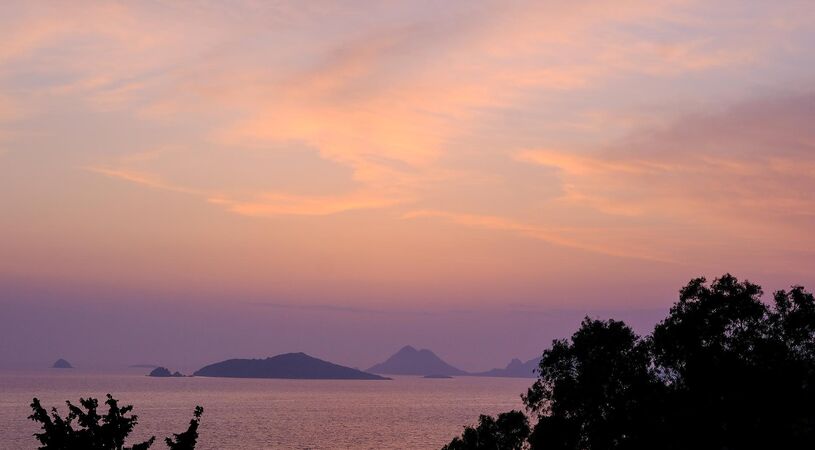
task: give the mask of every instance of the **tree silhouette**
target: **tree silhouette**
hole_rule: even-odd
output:
[[[52,408],[50,414],[42,406],[38,399],[34,398],[30,406],[34,412],[28,418],[41,424],[43,432],[33,434],[41,444],[39,450],[148,450],[155,441],[155,436],[143,442],[125,448],[125,440],[138,422],[138,416],[132,413],[132,404],[120,407],[117,400],[108,394],[105,403],[108,407],[108,412],[103,416],[98,413],[98,402],[95,398],[81,399],[79,407],[66,400],[69,412],[64,418],[60,416],[56,408]],[[198,436],[197,431],[203,409],[197,406],[187,431],[176,435],[174,440],[166,439],[167,444],[171,450],[193,450]]]
[[[492,450],[497,449],[520,450],[530,433],[528,421],[525,415],[519,411],[511,411],[497,415],[497,419],[486,415],[480,415],[478,427],[466,427],[461,437],[454,438],[443,450]]]
[[[203,408],[200,406],[196,406],[193,419],[191,419],[188,429],[186,431],[179,434],[174,434],[173,439],[169,438],[165,438],[166,445],[172,450],[190,450],[194,449],[197,442],[198,435],[197,430],[200,422],[200,418],[203,412]]]
[[[811,411],[815,363],[812,350],[815,302],[812,296],[799,287],[775,293],[773,306],[763,303],[761,287],[747,281],[741,282],[728,273],[707,286],[705,278],[694,279],[680,291],[680,298],[664,321],[657,325],[652,335],[654,364],[659,368],[666,391],[666,409],[660,412],[674,431],[673,448],[815,448],[815,417]]]
[[[815,298],[801,286],[774,293],[771,305],[762,301],[761,287],[728,274],[709,283],[703,278],[692,279],[680,292],[679,299],[649,337],[639,337],[622,322],[585,319],[569,340],[557,340],[542,354],[538,378],[522,399],[535,424],[525,443],[530,449],[565,450],[714,449],[718,450],[782,448],[793,449],[815,449]],[[470,445],[466,435],[474,432],[467,428],[461,438],[456,438],[447,446],[456,450],[487,448]],[[490,448],[517,448],[496,446]]]
[[[650,408],[659,388],[649,368],[648,346],[630,328],[620,321],[603,321],[586,318],[570,341],[555,340],[551,349],[544,351],[539,368],[539,377],[523,398],[528,410],[537,415],[539,420],[532,439],[540,448],[582,448],[601,449],[630,448],[638,443],[652,430],[651,418],[642,412]]]

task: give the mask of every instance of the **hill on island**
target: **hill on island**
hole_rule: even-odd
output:
[[[431,375],[445,375],[449,376],[458,375],[466,375],[466,372],[450,365],[441,359],[431,351],[427,349],[417,350],[413,347],[408,345],[404,347],[385,361],[372,367],[367,370],[368,372],[385,374],[402,375],[418,375],[422,376]]]
[[[194,372],[193,376],[218,377],[251,378],[311,379],[362,380],[386,380],[387,378],[336,364],[312,357],[304,353],[287,353],[264,359],[232,359],[208,365]]]
[[[499,377],[537,378],[536,377],[535,369],[537,369],[540,362],[540,358],[535,358],[525,362],[515,358],[503,369],[499,368],[492,369],[484,372],[474,373],[470,375],[476,376]]]
[[[53,363],[52,368],[66,369],[70,369],[74,367],[66,360],[61,358],[59,359]]]
[[[177,371],[172,373],[171,374],[170,370],[164,367],[157,367],[151,371],[147,376],[154,377],[184,377],[186,376]]]

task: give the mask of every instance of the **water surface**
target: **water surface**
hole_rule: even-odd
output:
[[[124,404],[133,404],[139,421],[133,436],[141,441],[154,434],[161,441],[171,433],[183,431],[189,422],[195,405],[200,404],[205,408],[198,449],[345,449],[349,448],[380,449],[438,449],[461,431],[463,425],[475,422],[480,413],[493,414],[522,406],[520,396],[533,381],[525,379],[459,377],[452,379],[427,379],[419,377],[398,377],[390,381],[234,379],[220,378],[149,378],[140,370],[118,373],[48,369],[40,371],[0,371],[0,449],[35,449],[38,445],[32,434],[38,430],[36,424],[29,420],[31,398],[37,396],[46,407],[57,406],[64,415],[66,399],[77,403],[79,397],[93,396],[103,401],[105,394],[110,393]],[[162,442],[157,442],[152,448],[165,449]]]

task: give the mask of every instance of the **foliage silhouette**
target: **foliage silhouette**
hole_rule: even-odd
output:
[[[639,337],[621,321],[585,319],[569,340],[557,340],[543,353],[536,381],[522,398],[534,425],[524,445],[529,449],[564,450],[714,449],[718,450],[783,448],[795,450],[815,448],[815,328],[815,297],[798,285],[775,293],[771,305],[762,301],[761,287],[728,274],[709,283],[703,278],[692,279],[680,292],[679,300],[648,337]],[[476,431],[481,443],[505,432],[499,427],[480,427],[466,429],[461,438],[455,438],[446,448],[461,450],[484,448],[464,438]],[[513,448],[496,445],[494,449]]]
[[[497,449],[520,450],[530,433],[530,429],[527,417],[521,411],[514,411],[498,414],[497,419],[486,415],[480,415],[478,427],[466,427],[461,437],[454,438],[443,450],[492,450]]]
[[[648,346],[624,322],[593,320],[586,318],[570,341],[555,340],[551,349],[544,352],[539,368],[539,377],[523,398],[528,410],[538,416],[538,423],[531,439],[542,447],[608,449],[633,446],[650,434],[653,427],[651,416],[644,412],[650,409],[660,386],[654,380],[649,367]]]
[[[174,438],[165,438],[166,444],[170,450],[190,450],[194,449],[197,442],[198,435],[197,430],[200,423],[200,418],[203,412],[203,408],[200,406],[196,406],[193,419],[191,419],[188,429],[180,434],[174,434]]]
[[[56,408],[52,408],[49,414],[37,398],[32,399],[31,407],[33,412],[28,418],[41,424],[43,432],[33,434],[41,445],[39,450],[148,450],[155,441],[155,437],[125,448],[125,439],[138,423],[138,416],[132,413],[132,404],[120,407],[117,400],[108,394],[105,403],[108,407],[108,412],[103,416],[98,413],[98,402],[95,398],[80,399],[80,407],[66,401],[68,413],[64,418],[60,416]],[[203,409],[197,405],[188,429],[180,434],[174,434],[174,439],[165,439],[170,450],[194,450],[198,435],[197,431]]]

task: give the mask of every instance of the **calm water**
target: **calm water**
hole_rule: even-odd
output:
[[[140,421],[133,435],[141,440],[155,434],[158,440],[185,429],[197,403],[205,407],[199,442],[199,449],[254,449],[273,448],[296,449],[361,448],[438,449],[461,431],[463,425],[473,423],[481,413],[495,413],[521,407],[520,395],[533,381],[525,379],[479,378],[429,379],[414,377],[399,377],[391,381],[264,380],[213,378],[150,378],[138,371],[127,373],[93,373],[76,370],[49,369],[41,371],[0,371],[0,449],[35,449],[37,441],[30,435],[37,431],[36,424],[27,419],[31,398],[37,396],[47,407],[58,406],[61,413],[65,412],[64,400],[92,396],[102,400],[107,392],[127,404],[133,404]],[[161,441],[152,448],[165,448]]]

